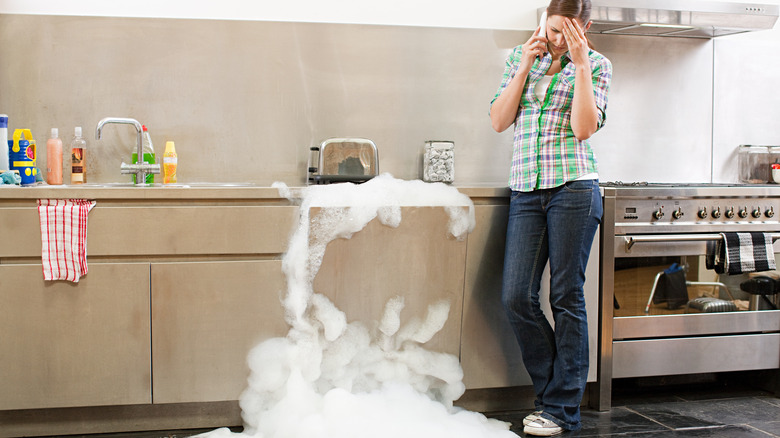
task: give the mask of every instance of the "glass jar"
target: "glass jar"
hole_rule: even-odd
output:
[[[776,163],[780,163],[780,146],[740,145],[738,152],[739,181],[743,183],[756,184],[765,184],[769,182],[776,182],[772,176],[772,164]]]
[[[427,141],[425,145],[425,149],[423,161],[423,180],[427,182],[441,182],[450,183],[454,181],[454,143],[450,141]]]

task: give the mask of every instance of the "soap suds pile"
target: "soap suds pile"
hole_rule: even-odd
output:
[[[401,225],[401,206],[442,206],[449,214],[448,232],[460,240],[474,228],[473,205],[468,197],[443,184],[426,184],[420,181],[402,181],[385,174],[360,185],[344,184],[308,187],[294,191],[282,184],[274,184],[283,196],[300,202],[299,223],[282,262],[288,285],[283,304],[290,329],[286,337],[268,339],[252,349],[248,358],[251,371],[247,387],[240,399],[244,429],[243,433],[233,433],[224,427],[200,436],[212,438],[235,437],[292,438],[404,437],[437,438],[517,437],[508,428],[508,424],[452,406],[463,393],[462,370],[456,356],[427,350],[423,345],[443,327],[449,312],[448,302],[431,303],[424,320],[412,320],[401,326],[404,298],[397,297],[386,302],[382,319],[372,324],[347,321],[345,315],[327,297],[312,291],[313,280],[321,264],[328,242],[338,238],[349,238],[375,218],[391,228]],[[322,208],[311,218],[311,208]]]

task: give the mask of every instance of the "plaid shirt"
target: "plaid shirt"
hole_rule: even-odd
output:
[[[596,159],[588,141],[579,141],[570,127],[571,107],[574,95],[575,69],[567,51],[561,58],[562,71],[554,75],[547,91],[544,101],[539,101],[534,92],[534,85],[541,79],[552,63],[552,56],[548,53],[543,58],[536,60],[527,78],[515,123],[513,156],[509,186],[514,191],[529,191],[557,187],[584,175],[597,172]],[[595,101],[598,111],[598,128],[602,128],[606,117],[607,97],[612,75],[612,66],[609,60],[598,52],[589,50]],[[508,57],[500,88],[491,102],[495,101],[513,78],[520,64],[522,46],[517,46]]]

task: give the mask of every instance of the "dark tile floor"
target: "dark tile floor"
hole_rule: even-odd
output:
[[[582,409],[582,430],[557,435],[563,438],[586,437],[693,438],[759,438],[780,437],[780,398],[767,388],[775,388],[779,372],[773,371],[756,377],[755,373],[735,373],[711,376],[688,378],[623,379],[614,381],[613,386],[612,409],[608,412],[600,412],[590,409]],[[188,437],[207,430],[185,430],[179,431],[144,432],[103,435],[88,435],[83,438],[181,438]],[[525,436],[522,431],[522,420],[531,410],[522,411],[494,412],[485,415],[512,423],[511,430],[521,437]],[[766,380],[773,381],[767,386]]]
[[[608,412],[600,412],[590,409],[582,409],[582,430],[561,434],[561,438],[586,437],[636,437],[645,438],[668,437],[716,437],[731,438],[754,437],[780,437],[780,400],[774,393],[745,382],[742,375],[715,378],[705,382],[664,385],[653,385],[639,379],[617,381],[614,388],[612,409]],[[522,418],[531,411],[492,413],[488,416],[513,423],[511,430],[522,437]]]

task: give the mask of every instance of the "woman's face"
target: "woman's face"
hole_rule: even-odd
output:
[[[560,56],[568,50],[568,45],[564,36],[563,31],[565,24],[566,18],[559,15],[552,15],[548,17],[546,25],[546,36],[548,40],[548,50],[556,57]],[[578,19],[574,19],[584,31],[588,28]]]

